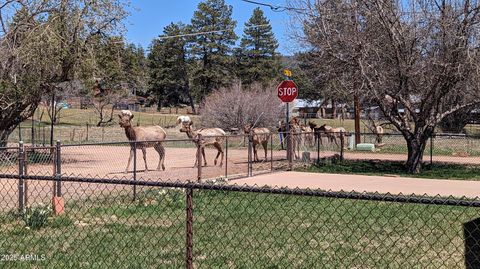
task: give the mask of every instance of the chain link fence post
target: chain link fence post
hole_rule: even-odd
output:
[[[202,152],[203,148],[201,144],[202,144],[202,137],[199,133],[198,135],[195,139],[197,140],[195,142],[197,146],[196,162],[197,164],[197,182],[199,182],[200,184],[202,177]]]
[[[135,141],[131,142],[133,143],[134,159],[133,164],[133,180],[136,181],[137,179],[137,142]],[[136,184],[134,184],[133,187],[133,201],[137,200],[136,199],[137,193],[136,187]]]
[[[252,171],[253,153],[253,147],[252,143],[253,137],[251,131],[248,135],[248,155],[247,172],[247,176],[250,177],[251,177],[253,173]]]
[[[228,176],[228,145],[229,147],[228,140],[228,136],[226,136],[225,143],[225,180],[227,180]]]
[[[314,132],[315,137],[317,137],[316,141],[317,143],[317,155],[316,164],[319,165],[320,165],[320,146],[321,138],[320,133]]]
[[[86,123],[86,140],[88,143],[89,139],[89,123]]]
[[[186,268],[189,269],[193,269],[193,189],[191,188],[187,188],[186,191]],[[198,166],[201,167],[201,165]]]
[[[18,171],[19,176],[18,185],[18,208],[19,212],[24,212],[25,206],[24,185],[24,177],[23,179],[24,173],[24,164],[25,150],[23,141],[19,141],[18,158],[18,166],[19,164]]]
[[[430,166],[433,167],[433,153],[434,141],[435,135],[433,132],[430,138]]]
[[[341,149],[340,147],[340,161],[343,161],[344,159],[344,148],[345,140],[344,133],[342,132],[340,132],[340,143],[341,141],[340,145]]]
[[[274,171],[273,162],[273,134],[271,134],[270,137],[270,159],[271,167],[271,171]]]
[[[293,167],[293,157],[295,153],[294,152],[292,137],[292,133],[290,130],[287,134],[287,151],[288,167],[287,171],[291,171]]]
[[[54,214],[59,215],[64,213],[64,201],[62,195],[61,170],[61,141],[57,140],[55,148],[55,173],[54,194],[52,203],[53,205]]]

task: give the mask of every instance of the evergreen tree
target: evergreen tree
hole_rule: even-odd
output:
[[[233,50],[232,48],[236,41],[237,37],[234,31],[236,23],[232,18],[232,6],[226,5],[224,0],[207,0],[198,4],[198,9],[195,13],[191,21],[191,25],[193,33],[216,31],[194,36],[191,41],[191,52],[195,62],[192,74],[193,84],[197,99],[201,100],[213,90],[230,84],[234,77],[234,67]]]
[[[263,84],[267,84],[275,78],[280,76],[281,70],[280,58],[275,51],[278,47],[278,43],[275,37],[269,20],[265,17],[263,12],[260,8],[256,8],[248,22],[245,23],[245,29],[241,41],[240,47],[237,51],[237,65],[240,73],[238,74],[244,85],[249,85],[255,82],[259,82]]]
[[[148,63],[150,72],[149,83],[149,90],[157,99],[159,110],[162,106],[171,105],[177,105],[181,103],[189,103],[194,112],[193,99],[190,93],[186,49],[186,41],[184,37],[166,38],[161,37],[153,41],[148,58]],[[172,23],[164,28],[164,32],[163,37],[168,36],[178,36],[186,33],[187,29],[185,25],[181,23]]]
[[[127,44],[122,57],[123,67],[125,74],[126,85],[131,92],[138,94],[142,94],[146,93],[147,75],[147,69],[148,67],[144,49],[140,46],[136,46],[133,44]]]

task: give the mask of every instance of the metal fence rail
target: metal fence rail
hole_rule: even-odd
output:
[[[480,200],[443,197],[412,196],[372,193],[340,192],[202,183],[135,181],[126,179],[107,179],[63,177],[63,211],[55,211],[51,206],[51,186],[55,181],[55,177],[26,175],[23,179],[28,179],[35,194],[31,196],[27,207],[21,211],[3,208],[0,213],[1,226],[0,245],[4,259],[0,263],[8,268],[42,267],[55,268],[113,267],[118,268],[142,267],[147,268],[169,267],[204,268],[224,267],[271,268],[283,267],[302,268],[479,268],[480,262]],[[8,199],[8,190],[3,184],[0,190],[0,198]],[[132,199],[131,193],[134,186],[138,187],[136,200]]]

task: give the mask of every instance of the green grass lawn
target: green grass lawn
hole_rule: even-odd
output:
[[[307,168],[299,168],[299,171],[322,173],[358,174],[365,175],[396,175],[404,177],[430,178],[435,179],[447,179],[470,180],[480,180],[480,166],[474,165],[448,164],[443,164],[437,163],[432,166],[429,164],[425,164],[420,174],[409,174],[405,172],[405,167],[403,162],[386,161],[350,160],[346,160],[333,164],[329,163],[317,165],[313,165]]]
[[[87,123],[94,127],[99,120],[98,116],[93,109],[77,109],[71,108],[61,110],[59,118],[59,126],[85,126]],[[178,116],[175,114],[171,114],[143,112],[133,112],[135,116],[133,120],[135,125],[153,125],[158,124],[165,126],[174,125]],[[38,124],[49,126],[50,122],[48,115],[44,114]],[[28,128],[31,127],[31,121],[28,120],[22,123],[22,127]],[[118,117],[116,116],[119,112],[117,109],[114,113],[113,124],[118,123]],[[194,122],[200,118],[195,115],[189,115]],[[37,112],[34,119],[39,120],[40,112]]]
[[[195,190],[193,236],[194,262],[196,268],[406,268],[458,268],[464,265],[464,245],[463,224],[479,217],[480,210],[474,208],[394,203],[285,195]],[[28,254],[45,255],[45,262],[10,262],[2,264],[9,268],[183,268],[185,256],[185,205],[184,192],[175,190],[144,189],[136,203],[131,201],[131,196],[109,196],[77,202],[69,201],[66,206],[66,214],[60,217],[50,217],[47,226],[37,230],[25,228],[21,219],[12,213],[0,213],[0,249],[2,254]]]

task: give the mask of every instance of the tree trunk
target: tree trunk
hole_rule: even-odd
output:
[[[191,108],[192,108],[192,113],[195,114],[196,114],[196,112],[193,99],[191,92],[190,93],[190,89],[187,83],[186,87],[186,91],[188,95],[189,100]]]
[[[8,138],[13,131],[14,131],[17,126],[18,125],[14,125],[7,128],[1,128],[0,131],[0,147],[5,147],[7,146]]]
[[[157,112],[161,112],[162,106],[162,98],[163,98],[162,96],[158,96],[157,105]]]
[[[417,174],[421,172],[421,170],[423,159],[424,152],[428,139],[424,134],[418,134],[420,135],[415,135],[411,137],[406,138],[407,145],[408,151],[408,158],[406,164],[406,168],[407,172],[413,174]]]
[[[332,119],[336,119],[337,113],[336,104],[335,100],[332,99],[331,101],[332,109]]]

